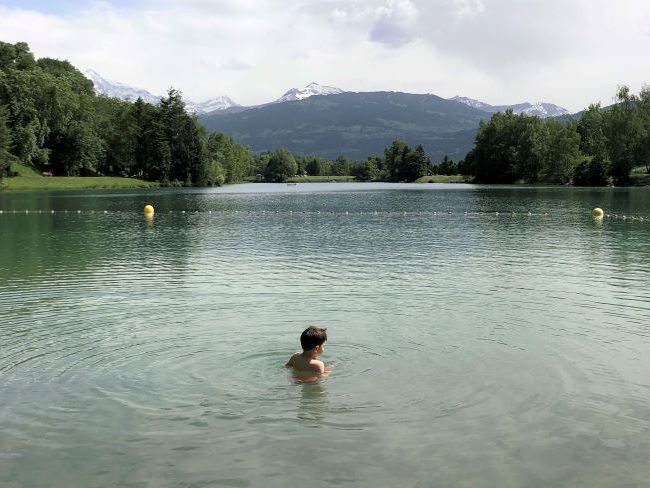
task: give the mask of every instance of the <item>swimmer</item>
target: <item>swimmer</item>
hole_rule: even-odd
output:
[[[285,365],[288,368],[292,368],[295,373],[294,379],[299,381],[310,382],[329,376],[334,366],[326,366],[322,361],[318,359],[324,352],[327,339],[326,328],[309,327],[301,333],[300,340],[303,351],[294,353]]]

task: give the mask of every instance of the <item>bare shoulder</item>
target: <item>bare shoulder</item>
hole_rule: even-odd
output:
[[[285,367],[293,367],[295,364],[295,360],[300,354],[300,352],[296,352],[291,356],[285,365]]]
[[[325,366],[323,362],[319,360],[315,359],[313,359],[308,363],[314,368],[315,372],[316,370],[321,373],[325,373]]]

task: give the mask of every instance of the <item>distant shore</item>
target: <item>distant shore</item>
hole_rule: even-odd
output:
[[[158,182],[152,182],[134,178],[101,176],[93,177],[42,176],[32,169],[22,165],[14,164],[12,169],[18,176],[6,177],[0,181],[0,191],[80,190],[91,189],[129,189],[158,187],[163,186]],[[357,182],[354,176],[297,176],[288,179],[283,183],[328,183]],[[472,183],[471,177],[462,175],[433,175],[420,178],[413,183],[419,184],[428,183]],[[646,174],[634,173],[631,176],[630,186],[643,187],[650,187],[650,175]],[[256,181],[251,177],[247,183]]]

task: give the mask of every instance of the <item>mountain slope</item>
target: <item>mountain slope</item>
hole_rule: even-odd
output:
[[[272,103],[280,103],[290,101],[302,100],[317,95],[330,95],[343,93],[344,91],[338,88],[320,85],[317,83],[313,82],[301,89],[297,88],[293,88],[284,93],[284,94]]]
[[[312,96],[303,100],[267,105],[237,113],[223,113],[215,112],[199,117],[199,121],[210,131],[225,132],[242,144],[249,145],[255,152],[285,147],[298,154],[313,154],[332,158],[341,155],[356,159],[364,159],[371,154],[380,154],[394,139],[404,139],[409,145],[421,144],[435,161],[447,153],[454,158],[463,157],[472,146],[479,120],[488,118],[486,113],[459,103],[431,95],[419,95],[394,92],[379,92],[359,93],[346,92],[324,96]]]
[[[493,106],[480,101],[466,97],[455,96],[449,100],[452,100],[489,113],[494,113],[511,109],[515,114],[524,113],[528,115],[535,115],[542,118],[563,116],[571,113],[564,108],[551,103],[542,102],[538,102],[534,104],[528,102],[510,105],[505,105]]]
[[[100,74],[92,70],[85,70],[84,75],[94,83],[95,94],[116,98],[127,101],[134,102],[140,97],[146,103],[158,104],[161,97],[152,94],[146,90],[134,87],[118,82],[112,81],[102,77]]]

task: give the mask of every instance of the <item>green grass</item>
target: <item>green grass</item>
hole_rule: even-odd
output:
[[[351,182],[356,181],[355,176],[296,176],[286,180],[286,182],[291,183],[304,183],[327,182]]]
[[[20,177],[43,177],[35,170],[25,165],[16,163],[12,163],[10,169],[11,172],[16,173]]]
[[[434,175],[432,176],[425,176],[420,178],[415,181],[417,183],[469,183],[472,177],[461,175]]]
[[[15,163],[11,165],[11,171],[17,173],[18,176],[4,178],[0,184],[1,190],[68,190],[89,189],[112,188],[143,188],[160,186],[158,183],[131,178],[117,177],[43,177],[31,168],[23,165]]]

